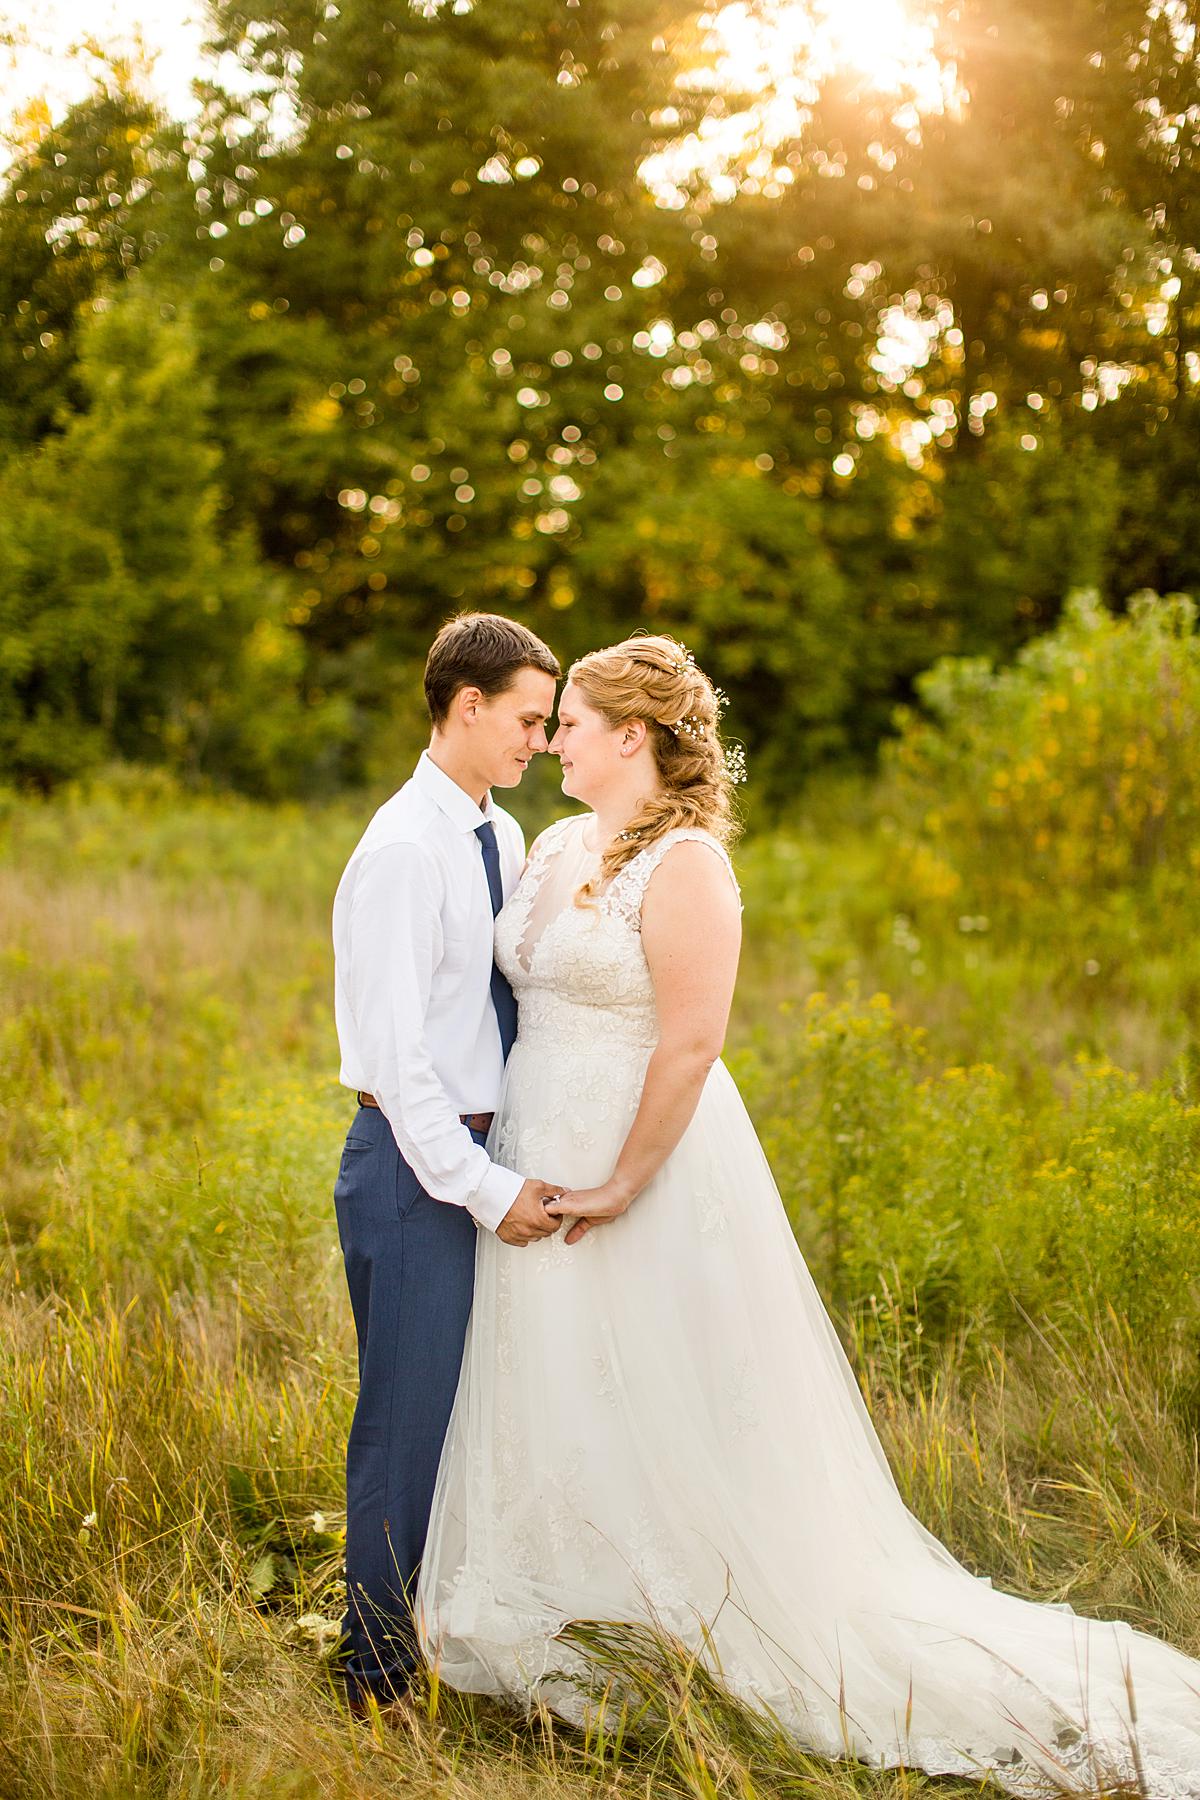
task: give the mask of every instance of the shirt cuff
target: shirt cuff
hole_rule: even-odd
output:
[[[479,1185],[467,1202],[467,1209],[480,1225],[494,1232],[513,1205],[526,1179],[521,1173],[491,1163]]]

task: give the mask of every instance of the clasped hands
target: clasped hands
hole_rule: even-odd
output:
[[[520,1248],[557,1232],[565,1218],[571,1221],[564,1241],[572,1246],[595,1226],[610,1222],[627,1210],[633,1196],[624,1192],[612,1181],[594,1188],[575,1190],[530,1178],[524,1183],[513,1206],[497,1228],[496,1235],[506,1243]]]

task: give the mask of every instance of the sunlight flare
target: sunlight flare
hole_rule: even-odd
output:
[[[698,184],[719,200],[730,200],[738,190],[777,194],[794,178],[774,152],[801,136],[824,85],[835,79],[848,83],[861,97],[874,96],[890,114],[892,128],[910,144],[920,143],[922,117],[954,110],[963,100],[955,65],[938,57],[936,14],[914,11],[902,0],[735,0],[697,16],[695,58],[678,80],[683,90],[711,95],[710,107],[695,129],[647,160],[642,172],[661,206],[680,207]],[[882,167],[887,167],[889,154],[881,144]]]
[[[708,16],[708,27],[717,45],[723,84],[751,93],[790,74],[816,84],[837,73],[857,74],[876,91],[909,95],[922,111],[940,110],[946,99],[947,70],[937,57],[935,45],[936,18],[929,14],[916,15],[902,0],[779,0],[778,4],[756,5],[750,0],[736,0]]]

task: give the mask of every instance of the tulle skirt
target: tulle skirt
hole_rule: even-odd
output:
[[[1085,1619],[1065,1604],[1026,1602],[966,1570],[904,1506],[850,1366],[798,1249],[751,1122],[726,1067],[715,1064],[682,1142],[626,1214],[567,1248],[563,1235],[521,1250],[480,1232],[474,1305],[457,1399],[441,1463],[417,1606],[426,1651],[452,1687],[527,1700],[535,1693],[576,1723],[586,1706],[576,1681],[580,1654],[557,1635],[572,1619],[649,1622],[700,1648],[736,1696],[775,1715],[800,1744],[826,1755],[992,1779],[1016,1795],[1041,1796],[1142,1779],[1153,1800],[1200,1798],[1200,1663],[1120,1621]],[[517,1039],[490,1144],[495,1159],[577,1188],[606,1179],[637,1108],[648,1052],[581,1054],[537,1037]]]

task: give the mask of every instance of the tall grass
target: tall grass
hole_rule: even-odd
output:
[[[355,1361],[329,1198],[349,1103],[338,1087],[330,1004],[329,897],[363,809],[260,809],[129,781],[47,803],[11,800],[0,815],[0,1174],[4,1219],[0,1410],[0,1794],[12,1798],[440,1795],[460,1799],[618,1794],[885,1796],[977,1792],[971,1785],[815,1762],[728,1701],[685,1648],[659,1636],[591,1634],[610,1728],[577,1734],[536,1709],[528,1720],[431,1686],[402,1714],[353,1726],[342,1713],[328,1661],[341,1605],[342,1464]],[[1200,1654],[1199,1387],[1195,1371],[1198,1111],[1186,1049],[1195,1026],[1185,944],[1120,978],[1086,972],[1073,933],[1022,943],[1017,926],[904,902],[889,841],[861,791],[817,796],[810,817],[743,850],[748,942],[729,1056],[759,1124],[801,1242],[844,1333],[907,1502],[961,1559],[1009,1589],[1123,1616]]]

